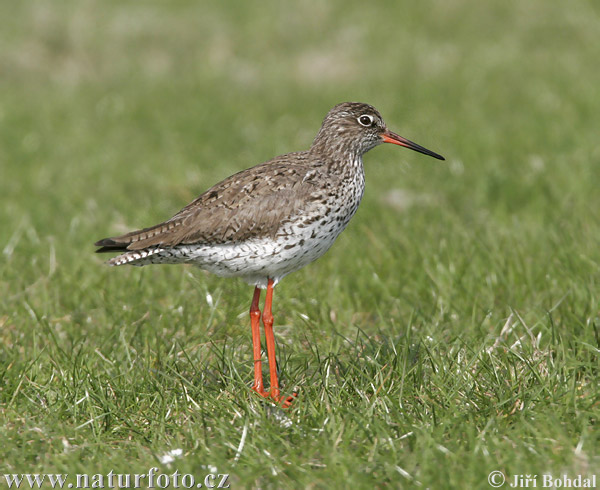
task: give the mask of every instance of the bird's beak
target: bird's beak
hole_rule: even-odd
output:
[[[445,160],[444,157],[413,142],[398,135],[390,131],[386,130],[382,135],[382,140],[386,143],[390,143],[405,147],[413,150],[433,157],[440,160]]]

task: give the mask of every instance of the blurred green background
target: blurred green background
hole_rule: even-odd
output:
[[[0,410],[4,415],[0,472],[100,472],[112,468],[146,471],[169,448],[183,447],[182,470],[201,474],[212,463],[239,485],[268,487],[372,485],[486,488],[489,471],[574,473],[598,469],[597,388],[600,267],[600,9],[595,1],[428,1],[172,2],[0,2]],[[392,130],[447,157],[444,163],[386,144],[365,156],[367,190],[359,212],[333,249],[317,263],[285,279],[276,291],[275,324],[286,386],[304,389],[290,435],[244,388],[250,380],[249,286],[184,267],[106,268],[91,246],[98,239],[165,220],[217,180],[279,154],[308,148],[327,110],[341,101],[363,101],[377,107]],[[363,399],[359,387],[369,390],[371,370],[389,390]],[[239,452],[240,433],[251,424],[246,448]],[[338,381],[328,386],[329,366],[338,367]],[[489,348],[503,350],[498,359],[485,357]],[[464,374],[487,362],[491,367],[474,375]]]

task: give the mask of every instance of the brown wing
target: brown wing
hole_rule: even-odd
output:
[[[100,240],[94,245],[103,247],[96,252],[107,252],[123,250],[139,250],[155,246],[173,247],[177,245],[202,243],[219,244],[243,241],[258,236],[274,236],[285,219],[300,212],[306,212],[308,207],[317,205],[326,189],[322,188],[324,166],[307,163],[307,155],[302,152],[284,155],[231,176],[209,189],[167,221],[157,225],[116,237]]]

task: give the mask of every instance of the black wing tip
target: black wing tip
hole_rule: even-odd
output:
[[[104,247],[117,246],[118,244],[111,238],[104,238],[94,243],[94,246],[99,247]]]
[[[100,248],[94,252],[99,253],[108,253],[112,252],[125,251],[127,248],[127,244],[120,243],[111,238],[105,238],[94,243],[94,247],[95,246]]]

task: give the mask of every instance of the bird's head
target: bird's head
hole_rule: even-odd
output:
[[[337,105],[328,112],[313,143],[312,148],[322,152],[340,152],[360,156],[381,143],[390,143],[402,146],[444,161],[442,156],[388,130],[386,125],[381,115],[373,106],[364,103],[346,102]]]

